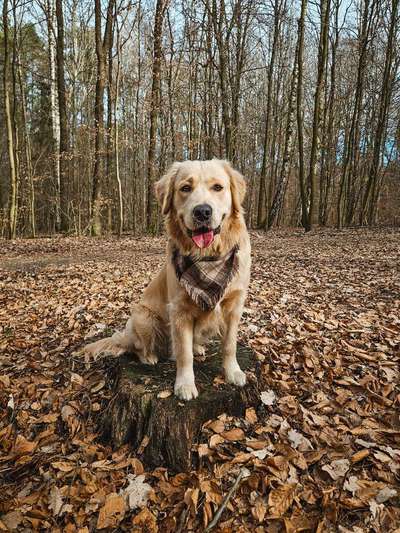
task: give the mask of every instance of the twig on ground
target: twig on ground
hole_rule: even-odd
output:
[[[239,485],[245,474],[245,470],[241,469],[234,483],[228,493],[224,498],[221,504],[210,523],[204,531],[206,533],[212,530],[217,524],[222,514],[230,500],[236,491]]]

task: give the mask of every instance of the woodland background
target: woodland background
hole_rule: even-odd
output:
[[[73,0],[4,0],[0,33],[0,74],[2,79],[0,121],[0,236],[9,237],[54,233],[87,234],[158,231],[160,219],[151,186],[173,160],[221,157],[229,159],[248,177],[249,193],[246,202],[247,222],[253,228],[302,225],[307,231],[314,225],[340,226],[385,224],[396,225],[400,223],[400,93],[399,0],[183,0],[177,1]]]

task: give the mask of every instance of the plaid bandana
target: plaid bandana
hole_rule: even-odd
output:
[[[178,279],[180,283],[194,302],[204,311],[210,311],[214,309],[217,304],[222,298],[229,283],[238,270],[238,259],[237,254],[239,246],[235,245],[232,250],[222,257],[210,256],[195,258],[189,255],[187,256],[181,255],[178,249],[174,249],[172,256],[172,262]]]

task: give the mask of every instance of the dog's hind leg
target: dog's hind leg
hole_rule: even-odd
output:
[[[145,364],[155,365],[159,359],[157,355],[162,348],[164,336],[159,318],[155,313],[145,306],[141,304],[136,304],[132,309],[132,316],[134,316],[134,329],[136,337],[141,349],[136,351],[140,361]]]

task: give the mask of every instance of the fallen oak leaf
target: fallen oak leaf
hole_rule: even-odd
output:
[[[267,507],[262,497],[257,497],[256,502],[252,505],[251,509],[251,513],[253,517],[257,520],[260,525],[264,520],[265,514],[266,516]]]
[[[221,433],[221,436],[225,439],[231,441],[236,441],[243,440],[245,439],[245,435],[243,430],[239,428],[234,428],[232,429]]]
[[[360,487],[358,483],[358,478],[355,476],[351,476],[344,482],[343,487],[344,489],[352,493],[353,496],[360,488]]]
[[[276,399],[276,396],[273,390],[268,390],[261,392],[260,398],[261,396],[261,400],[264,405],[271,406],[275,403]]]
[[[336,481],[341,478],[345,476],[348,471],[350,467],[350,462],[346,459],[333,460],[329,466],[329,464],[322,466],[322,470],[328,473],[333,480]]]
[[[60,490],[57,486],[53,486],[50,491],[49,498],[49,502],[48,507],[53,511],[53,515],[55,516],[59,516],[63,507],[63,500],[62,495]]]
[[[22,435],[18,435],[15,442],[13,449],[13,453],[17,456],[25,455],[30,453],[35,450],[37,446],[37,442],[32,442],[27,439]]]
[[[378,504],[381,504],[396,496],[397,496],[397,491],[388,487],[385,487],[379,491],[375,498]]]
[[[50,463],[52,467],[63,472],[70,472],[75,469],[75,464],[73,463],[68,462],[64,461],[57,461],[59,462],[54,462]]]
[[[158,533],[157,521],[155,516],[151,513],[149,509],[144,508],[133,518],[132,523],[134,527],[133,531],[137,532]]]
[[[308,439],[303,435],[299,432],[291,428],[288,432],[288,438],[293,448],[297,449],[302,452],[305,452],[313,449],[313,447],[309,439]]]
[[[290,484],[284,484],[270,491],[268,498],[269,512],[271,518],[281,518],[293,503],[296,484],[292,483]]]
[[[112,493],[107,495],[104,505],[100,510],[97,523],[97,529],[114,528],[121,522],[124,517],[126,510],[126,501],[124,496]]]
[[[168,390],[163,390],[165,391],[162,391],[157,394],[157,398],[163,399],[167,398],[172,395],[172,391]]]
[[[24,518],[22,514],[19,510],[9,511],[8,513],[1,516],[1,520],[2,522],[5,526],[4,531],[8,531],[19,530],[19,527],[21,523],[22,523]]]
[[[153,490],[149,484],[144,482],[145,478],[144,474],[136,476],[129,474],[128,476],[129,484],[126,488],[120,491],[120,495],[124,497],[126,500],[130,509],[132,510],[144,507],[147,503],[149,497]]]
[[[211,436],[209,442],[209,447],[212,449],[216,448],[216,446],[217,446],[225,441],[225,440],[222,436],[218,434],[215,434]]]
[[[213,432],[218,434],[223,432],[225,428],[225,425],[223,421],[218,419],[216,420],[215,420],[205,424],[204,427],[207,428],[211,429]]]

